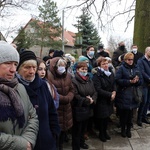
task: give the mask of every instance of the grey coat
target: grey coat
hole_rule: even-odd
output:
[[[17,91],[23,106],[24,110],[25,119],[25,123],[23,128],[19,128],[18,125],[17,125],[10,120],[8,120],[5,122],[0,122],[0,150],[26,150],[27,148],[27,142],[30,142],[33,148],[35,145],[36,139],[38,131],[38,125],[39,127],[38,120],[35,109],[33,107],[30,101],[26,91],[23,85],[22,84],[18,84]]]

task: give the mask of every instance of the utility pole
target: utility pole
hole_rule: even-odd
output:
[[[64,10],[63,8],[62,15],[62,51],[65,52],[64,45]]]

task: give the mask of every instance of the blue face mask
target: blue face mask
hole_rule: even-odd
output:
[[[93,57],[95,52],[94,51],[90,51],[89,54],[90,57]]]
[[[87,74],[87,72],[79,72],[80,76],[86,76]]]

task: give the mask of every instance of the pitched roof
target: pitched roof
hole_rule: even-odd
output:
[[[74,46],[75,40],[75,36],[76,34],[70,31],[65,30],[64,32],[64,36],[65,42],[68,42],[64,45],[73,46]]]
[[[76,34],[75,33],[70,31],[64,30],[64,39],[65,45],[73,47],[75,42],[75,38]],[[26,29],[29,24],[36,19],[31,18],[23,28],[24,29]],[[12,44],[18,36],[17,34],[17,37],[13,40]],[[62,37],[58,37],[58,38],[62,40]],[[41,23],[40,20],[39,22]]]

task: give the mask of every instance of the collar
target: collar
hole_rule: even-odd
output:
[[[149,59],[145,54],[145,58],[149,61],[150,61],[150,57]]]

